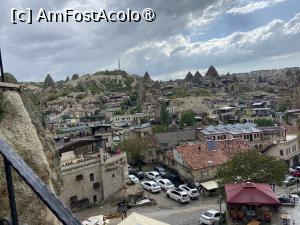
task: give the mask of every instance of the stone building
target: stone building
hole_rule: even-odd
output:
[[[300,153],[299,144],[299,139],[297,135],[287,135],[285,140],[280,141],[273,143],[262,151],[265,154],[276,157],[277,158],[285,160],[290,167],[299,165],[299,157]]]
[[[286,138],[286,131],[284,127],[278,126],[271,126],[259,127],[253,123],[247,123],[241,124],[240,122],[236,124],[232,124],[213,126],[209,126],[205,128],[201,129],[197,129],[197,137],[200,141],[215,140],[232,140],[230,139],[240,138],[246,141],[254,148],[258,150],[261,150],[270,144],[274,141],[285,140]]]
[[[245,140],[239,139],[233,139],[231,140],[226,140],[212,141],[202,142],[198,144],[192,144],[176,146],[173,150],[166,151],[165,159],[164,163],[169,167],[177,171],[181,177],[182,177],[186,180],[196,182],[202,182],[214,179],[216,172],[217,168],[221,165],[225,163],[229,159],[237,152],[249,150],[250,146]]]
[[[76,139],[61,145],[58,149],[59,153],[61,156],[61,168],[63,183],[62,193],[59,197],[63,200],[67,207],[74,208],[89,204],[90,203],[101,203],[105,201],[109,198],[111,199],[114,194],[121,191],[124,187],[126,179],[125,176],[128,174],[126,153],[116,152],[115,153],[106,151],[105,140],[98,138],[87,138],[83,139]]]

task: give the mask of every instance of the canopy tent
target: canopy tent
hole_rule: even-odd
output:
[[[236,205],[280,205],[280,203],[270,185],[268,184],[246,182],[248,183],[230,184],[225,184],[226,200],[227,204]]]
[[[207,191],[213,190],[218,188],[218,183],[216,181],[212,180],[213,181],[209,181],[201,183],[199,184],[202,186],[207,190],[209,190]]]
[[[133,213],[117,225],[169,225],[169,224],[161,222],[157,220],[152,219],[148,217],[135,213]]]

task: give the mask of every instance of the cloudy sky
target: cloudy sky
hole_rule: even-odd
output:
[[[2,0],[0,10],[0,43],[4,65],[4,70],[13,73],[19,81],[42,81],[49,72],[56,80],[65,79],[67,75],[93,73],[99,70],[112,69],[117,69],[117,59],[120,58],[122,68],[128,72],[141,75],[147,70],[152,78],[165,80],[183,77],[188,71],[205,73],[209,65],[215,65],[220,73],[233,72],[241,72],[262,69],[269,69],[296,66],[300,66],[300,0],[294,0],[150,0],[101,0],[66,0],[52,0],[48,1],[32,0]],[[73,22],[65,23],[54,23],[12,24],[10,20],[12,8],[22,9],[31,8],[35,14],[40,8],[51,10],[62,10],[66,8],[72,8],[80,11],[103,8],[107,10],[124,10],[129,9],[141,11],[145,8],[152,8],[156,13],[156,20],[151,23],[147,22],[133,23],[77,23]]]

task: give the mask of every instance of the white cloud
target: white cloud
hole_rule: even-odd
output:
[[[154,68],[159,78],[164,74],[174,73],[178,75],[177,71],[186,71],[206,68],[211,64],[223,66],[271,57],[299,53],[300,51],[300,46],[295,43],[300,43],[300,13],[295,15],[296,16],[286,23],[282,20],[274,20],[266,25],[247,32],[235,32],[225,37],[213,39],[203,42],[192,42],[187,38],[182,35],[176,35],[162,42],[151,42],[137,48],[133,48],[127,51],[122,57],[125,61],[125,66],[130,69],[134,70],[134,68],[141,67],[148,71]]]
[[[259,10],[276,5],[277,4],[285,1],[287,0],[265,0],[261,1],[255,1],[257,2],[252,1],[250,2],[246,5],[238,7],[234,7],[228,10],[227,12],[228,14],[232,14],[236,15],[252,13],[258,10]]]

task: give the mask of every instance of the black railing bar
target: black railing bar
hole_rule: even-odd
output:
[[[8,159],[4,158],[4,163],[6,179],[7,185],[8,195],[11,212],[12,225],[18,225],[18,219],[16,206],[14,190],[13,182],[12,177],[11,168],[11,164],[6,160]]]
[[[44,203],[54,214],[64,225],[81,225],[81,222],[76,218],[74,216],[69,209],[66,208],[61,201],[57,197],[47,186],[36,174],[18,155],[5,141],[0,138],[0,153],[11,165],[32,190]]]

